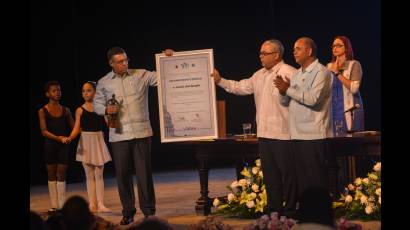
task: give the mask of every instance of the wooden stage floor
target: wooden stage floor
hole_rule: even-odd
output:
[[[205,217],[195,212],[195,202],[200,196],[198,171],[194,170],[182,170],[180,171],[160,172],[153,175],[156,197],[156,216],[166,219],[172,225],[177,229],[186,229],[189,225],[194,224]],[[110,213],[98,213],[96,214],[118,225],[122,217],[120,201],[115,177],[108,177],[104,179],[105,183],[105,205],[113,211]],[[236,177],[234,168],[210,169],[209,180],[209,196],[212,197],[227,195],[228,191],[226,186],[231,184]],[[50,204],[47,185],[41,185],[39,186],[31,186],[30,191],[30,209],[40,213],[46,212],[49,208]],[[85,181],[81,183],[71,183],[66,185],[66,196],[67,198],[73,195],[79,195],[88,200],[86,189]],[[253,220],[230,219],[224,219],[224,223],[231,225],[236,229],[241,229]],[[137,197],[136,200],[137,213],[133,220],[141,219],[143,216],[139,208]],[[137,196],[137,188],[135,182],[134,189]],[[136,178],[134,175],[134,182]]]

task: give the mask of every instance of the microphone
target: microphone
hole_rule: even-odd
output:
[[[360,104],[355,104],[354,106],[345,111],[345,113],[349,112],[353,112],[355,110],[360,108],[361,107]]]

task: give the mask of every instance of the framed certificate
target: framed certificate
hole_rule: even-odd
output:
[[[217,138],[218,134],[216,106],[215,85],[214,80],[210,76],[214,68],[212,49],[176,52],[171,56],[165,56],[165,54],[156,54],[156,65],[158,81],[158,96],[159,104],[160,124],[161,142],[174,142]]]

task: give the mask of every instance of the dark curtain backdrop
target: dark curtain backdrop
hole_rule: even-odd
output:
[[[73,115],[77,106],[83,103],[81,96],[81,85],[88,80],[96,81],[110,71],[106,58],[106,53],[109,48],[115,46],[123,47],[131,59],[130,68],[143,68],[155,71],[155,55],[168,47],[178,51],[213,48],[215,66],[225,78],[239,80],[249,77],[261,67],[258,54],[261,43],[269,38],[276,38],[282,41],[285,47],[284,61],[298,68],[293,58],[292,51],[293,44],[298,37],[309,36],[318,44],[318,60],[325,65],[331,58],[331,46],[334,36],[345,35],[351,39],[356,59],[361,62],[363,69],[363,80],[360,90],[364,101],[366,130],[380,130],[380,84],[381,79],[380,64],[380,0],[356,1],[278,1],[270,0],[246,1],[242,0],[225,2],[209,1],[133,1],[30,1],[29,29],[30,117],[30,148],[31,184],[46,183],[46,173],[42,148],[43,140],[39,130],[37,110],[47,102],[42,92],[43,84],[49,80],[58,80],[62,85],[62,104],[71,108]],[[188,149],[164,149],[159,140],[159,127],[157,93],[155,88],[150,88],[150,112],[151,122],[154,132],[152,153],[154,170],[196,166],[195,159]],[[241,123],[254,121],[255,111],[253,96],[239,96],[231,95],[218,88],[217,98],[226,101],[227,117],[227,133],[241,133]],[[83,178],[82,166],[75,159],[76,141],[72,146],[71,163],[68,170],[68,181],[77,181]],[[113,170],[110,162],[107,166],[107,173]],[[225,165],[230,162],[218,162]]]

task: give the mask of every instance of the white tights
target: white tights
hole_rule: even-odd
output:
[[[104,194],[104,188],[103,171],[104,165],[100,166],[96,166],[88,164],[87,164],[83,162],[83,166],[85,171],[86,177],[86,183],[89,200],[90,204],[96,205],[99,204],[103,204]]]

